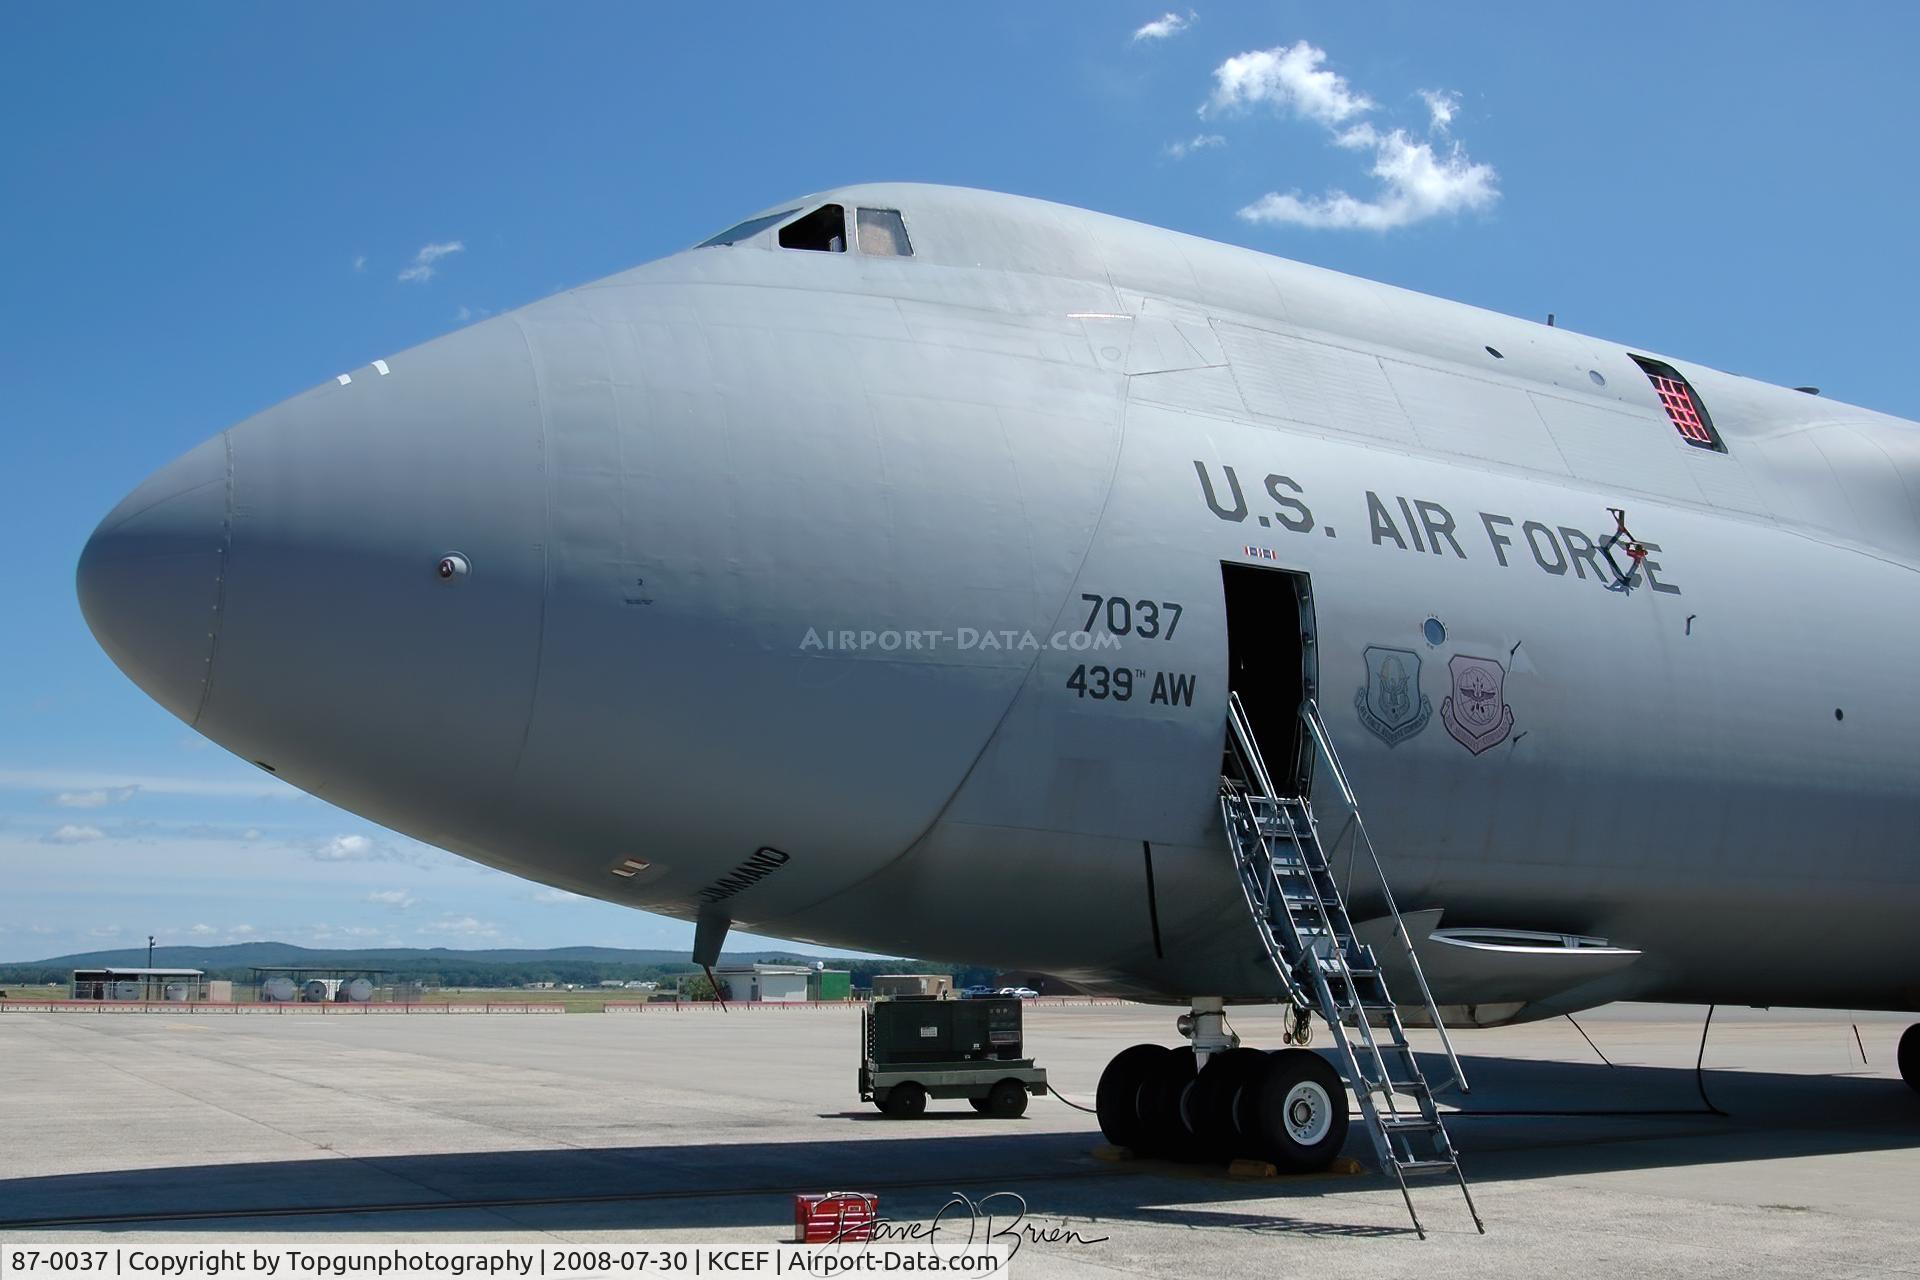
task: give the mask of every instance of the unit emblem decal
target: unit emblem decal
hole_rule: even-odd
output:
[[[1495,659],[1459,655],[1450,660],[1451,692],[1443,701],[1440,714],[1449,734],[1476,756],[1507,739],[1514,725],[1514,714],[1504,698],[1504,667]]]
[[[1356,691],[1354,705],[1361,723],[1391,748],[1421,732],[1427,725],[1432,715],[1430,699],[1421,692],[1419,681],[1421,665],[1420,655],[1408,650],[1369,645],[1364,651],[1367,683]]]

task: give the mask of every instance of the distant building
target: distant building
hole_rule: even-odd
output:
[[[625,985],[622,980],[616,979],[601,979],[598,985],[603,988],[623,988]]]
[[[657,982],[641,980],[631,980],[625,983],[626,990],[655,990],[659,987]]]
[[[951,974],[896,974],[892,975],[875,975],[872,980],[872,991],[874,996],[949,995],[953,992],[953,980]]]
[[[550,990],[555,989],[556,983],[552,981],[533,981],[525,984],[526,989],[539,990]]]
[[[728,999],[747,1002],[802,1003],[809,999],[810,980],[814,971],[803,965],[758,964],[716,968],[712,977],[726,990]]]
[[[809,982],[809,998],[815,1001],[845,1001],[851,999],[851,972],[844,970],[830,970],[817,964],[811,972]]]
[[[100,968],[72,970],[71,996],[77,1000],[116,1001],[160,1001],[185,1002],[205,1000],[205,971],[194,969],[149,968]]]

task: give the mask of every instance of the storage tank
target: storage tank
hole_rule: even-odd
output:
[[[330,1002],[339,986],[339,980],[315,978],[307,980],[302,989],[302,998],[303,1002],[321,1003]]]
[[[142,990],[140,982],[123,979],[112,984],[112,998],[121,1001],[132,1001],[140,999]]]
[[[183,1003],[188,1001],[190,996],[190,989],[187,983],[181,982],[172,982],[166,984],[164,988],[164,999],[169,1002]]]
[[[291,979],[283,975],[271,977],[264,982],[261,989],[262,998],[268,1002],[293,1002],[296,997],[296,989]]]
[[[363,1003],[370,1002],[374,992],[373,984],[367,979],[363,977],[353,979],[343,984],[337,997],[344,1002]]]

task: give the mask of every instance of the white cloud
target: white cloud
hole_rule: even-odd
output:
[[[189,935],[195,937],[206,937],[214,935],[218,932],[214,927],[203,923],[196,923],[184,931]]]
[[[1437,154],[1430,143],[1413,141],[1403,130],[1369,138],[1376,157],[1368,172],[1381,181],[1381,193],[1373,199],[1359,199],[1339,189],[1317,197],[1304,197],[1299,193],[1270,193],[1238,212],[1247,221],[1296,225],[1316,229],[1359,229],[1385,231],[1446,214],[1490,209],[1499,199],[1496,173],[1492,166],[1473,162],[1457,143],[1445,154]]]
[[[96,788],[85,790],[59,792],[53,798],[53,803],[62,807],[90,809],[103,807],[111,803],[124,803],[132,799],[139,789],[137,786],[130,785],[108,788]]]
[[[1321,65],[1327,57],[1324,51],[1302,40],[1289,47],[1248,52],[1225,60],[1214,72],[1216,86],[1207,108],[1216,111],[1239,109],[1262,103],[1332,127],[1373,109],[1375,104],[1365,94],[1354,91],[1343,77]]]
[[[364,272],[367,261],[366,255],[356,255],[353,261],[353,270],[357,273]]]
[[[334,836],[315,847],[310,855],[317,861],[374,861],[379,855],[374,843],[368,836],[357,834],[345,834]]]
[[[1190,10],[1184,15],[1170,11],[1159,18],[1146,23],[1134,31],[1131,38],[1133,42],[1164,40],[1180,34],[1187,30],[1198,17],[1197,12]]]
[[[322,923],[309,926],[304,932],[311,941],[321,942],[343,940],[357,941],[379,936],[382,930],[368,926],[340,926]]]
[[[591,901],[583,896],[555,888],[544,888],[529,894],[527,899],[533,902],[548,905],[555,905]]]
[[[1167,155],[1176,159],[1181,159],[1194,151],[1222,147],[1227,144],[1226,138],[1218,134],[1199,134],[1188,140],[1169,143],[1164,150]]]
[[[90,825],[72,824],[63,824],[46,837],[48,842],[60,844],[75,844],[95,841],[105,838],[105,833],[98,827]]]
[[[96,939],[111,939],[121,935],[122,929],[118,926],[98,926],[88,930],[87,936]]]
[[[242,841],[256,841],[262,838],[262,832],[257,828],[247,828],[241,835]]]
[[[102,774],[97,773],[51,770],[0,769],[0,789],[82,793],[97,789],[138,791],[154,794],[196,796],[214,798],[279,798],[298,797],[303,794],[287,784],[267,778],[261,781],[244,783],[208,778]]]
[[[238,924],[227,930],[229,938],[242,939],[254,935],[257,931],[254,927],[248,924]]]
[[[1419,95],[1427,105],[1430,115],[1430,132],[1446,133],[1459,110],[1461,99],[1457,93],[1437,90],[1420,90]]]
[[[499,930],[493,923],[481,921],[471,915],[463,917],[444,917],[436,922],[419,926],[417,932],[423,934],[483,938],[498,937]]]
[[[411,265],[402,270],[396,278],[401,282],[414,282],[423,283],[433,278],[437,270],[434,264],[441,258],[464,251],[464,243],[459,240],[426,244],[418,250]]]
[[[305,851],[313,861],[337,863],[360,862],[400,863],[429,868],[441,860],[454,861],[451,856],[413,842],[380,839],[357,833],[346,833],[332,836],[314,843],[294,846]]]
[[[368,902],[378,905],[390,906],[403,910],[407,909],[417,904],[418,899],[403,889],[372,891],[365,897]]]
[[[1246,221],[1321,229],[1391,230],[1436,217],[1490,209],[1499,200],[1498,175],[1493,166],[1473,161],[1459,141],[1417,141],[1403,128],[1384,128],[1365,118],[1377,110],[1376,102],[1326,65],[1326,52],[1302,40],[1290,46],[1249,52],[1227,59],[1214,70],[1215,90],[1201,111],[1202,117],[1265,105],[1282,115],[1320,124],[1336,149],[1372,153],[1367,171],[1379,186],[1371,197],[1355,196],[1337,188],[1320,195],[1271,192],[1238,211]],[[1460,108],[1460,96],[1450,91],[1421,90],[1432,136],[1445,140]]]

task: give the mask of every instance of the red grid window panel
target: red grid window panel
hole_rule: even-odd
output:
[[[1706,423],[1689,385],[1682,380],[1657,374],[1648,375],[1669,417],[1685,439],[1697,444],[1715,448],[1718,442]]]

